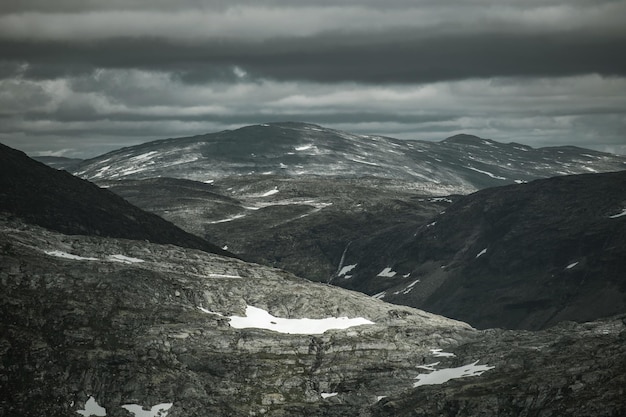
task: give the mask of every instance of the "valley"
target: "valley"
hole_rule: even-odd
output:
[[[616,416],[625,415],[626,357],[626,215],[626,158],[572,147],[534,149],[460,134],[440,142],[407,142],[389,138],[360,136],[302,123],[275,123],[187,138],[162,140],[119,150],[87,161],[56,161],[79,177],[41,164],[8,147],[0,149],[0,415],[165,416],[476,416]]]
[[[514,143],[505,144],[462,134],[438,142],[401,141],[382,137],[363,137],[308,124],[278,123],[195,137],[153,142],[120,150],[82,163],[75,171],[116,193],[132,203],[250,261],[283,269],[305,278],[363,292],[389,302],[421,308],[464,321],[480,328],[544,329],[563,320],[590,320],[624,311],[626,305],[622,275],[626,246],[623,222],[609,220],[626,205],[624,173],[626,158],[572,147],[535,149]],[[197,149],[199,156],[189,163],[188,150]],[[361,163],[368,158],[378,161],[378,167]],[[486,304],[477,301],[485,297],[492,301]]]

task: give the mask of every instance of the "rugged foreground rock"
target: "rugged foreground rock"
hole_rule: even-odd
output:
[[[402,306],[397,306],[331,286],[304,281],[285,272],[195,250],[128,240],[64,235],[4,218],[0,224],[0,395],[0,415],[38,416],[47,415],[99,415],[116,416],[147,415],[190,416],[268,416],[479,415],[572,415],[623,415],[626,366],[626,327],[622,318],[581,325],[565,324],[543,332],[477,331],[463,323]],[[317,334],[286,334],[260,328],[234,328],[246,314],[253,316],[249,306],[267,310],[274,316],[265,323],[271,329],[284,323],[280,318],[320,319],[330,317],[363,318],[373,322]],[[440,383],[442,374],[471,376],[435,385],[418,385],[428,380]],[[305,331],[310,325],[302,322],[295,328]]]
[[[13,222],[2,226],[1,298],[2,328],[2,415],[70,415],[82,409],[91,395],[113,415],[130,415],[119,408],[131,402],[150,407],[159,403],[173,403],[170,416],[317,415],[352,415],[376,402],[378,396],[396,395],[410,388],[417,369],[432,347],[450,349],[475,332],[469,325],[409,308],[396,306],[330,286],[311,283],[280,271],[198,251],[131,241],[61,235]],[[316,334],[292,335],[257,329],[236,329],[229,326],[228,315],[245,316],[247,305],[265,309],[277,317],[290,318],[362,317],[376,323]],[[322,393],[338,393],[324,400]]]
[[[432,416],[454,416],[458,417],[487,416],[509,417],[526,416],[558,417],[563,416],[591,416],[616,417],[626,415],[626,314],[612,318],[581,324],[566,322],[540,332],[490,330],[481,332],[478,340],[460,346],[453,351],[464,361],[455,360],[457,364],[471,362],[472,358],[496,367],[477,378],[457,379],[442,385],[422,386],[403,396],[383,400],[374,406],[373,416],[423,417]]]

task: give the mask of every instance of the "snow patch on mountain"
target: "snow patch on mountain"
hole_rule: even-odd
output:
[[[207,275],[211,278],[220,278],[237,279],[241,279],[241,276],[233,274],[228,274],[214,273],[210,273]]]
[[[474,363],[455,368],[447,368],[436,370],[427,374],[418,374],[416,378],[417,380],[412,387],[416,387],[424,385],[429,385],[442,384],[452,379],[462,378],[474,376],[479,376],[486,371],[496,368],[494,366],[482,365],[477,365],[479,361],[474,362]]]
[[[144,161],[151,159],[156,155],[159,153],[156,151],[151,151],[140,155],[135,156],[130,158],[130,160],[137,162]]]
[[[262,194],[261,193],[261,197],[266,197],[274,195],[278,193],[279,191],[277,187],[275,187],[275,188],[266,192]]]
[[[137,404],[129,404],[120,406],[125,409],[134,414],[135,417],[165,417],[169,414],[169,410],[173,405],[173,403],[162,403],[154,406],[149,410],[144,410],[144,408]]]
[[[339,271],[338,276],[342,276],[347,274],[349,272],[356,268],[357,264],[352,264],[354,265],[349,265],[345,266]]]
[[[405,295],[411,292],[416,284],[420,282],[420,280],[419,279],[414,281],[407,286],[401,290],[394,292],[394,295],[397,295],[401,293]],[[409,276],[407,275],[406,276],[402,276],[406,278]]]
[[[502,180],[506,180],[507,178],[495,175],[495,174],[472,167],[468,167],[468,169],[481,173],[495,179]]]
[[[570,264],[564,269],[568,270],[573,268],[579,264],[579,262],[574,262]]]
[[[98,417],[106,416],[106,409],[98,404],[93,396],[90,396],[85,404],[85,408],[82,410],[77,410],[76,412],[86,417],[93,416],[100,416]]]
[[[230,222],[246,216],[245,214],[238,214],[223,219],[215,220],[207,222],[207,224],[217,224],[221,223]]]
[[[387,267],[377,274],[378,277],[390,277],[388,278],[394,277],[397,273],[390,268],[392,267]]]
[[[304,334],[308,335],[321,334],[329,330],[336,329],[346,329],[351,327],[375,323],[362,317],[353,318],[343,317],[332,317],[321,319],[315,319],[303,318],[299,319],[279,318],[272,315],[265,310],[248,305],[246,309],[246,316],[229,316],[231,327],[239,329],[252,328],[265,329],[286,334]],[[201,311],[211,314],[219,314],[210,311],[202,307],[198,307]]]
[[[43,251],[48,255],[65,259],[75,260],[82,261],[99,261],[104,260],[114,262],[118,262],[128,264],[146,262],[142,259],[130,257],[120,254],[109,255],[104,259],[97,258],[93,257],[85,257],[68,253],[63,251],[57,250],[51,251]]]
[[[626,216],[626,208],[624,208],[620,213],[613,215],[609,216],[609,218],[613,219],[618,218],[624,216]]]
[[[77,260],[97,261],[100,259],[98,258],[88,257],[84,257],[76,255],[71,254],[63,251],[57,250],[53,250],[55,251],[45,251],[46,254],[52,256],[66,259]]]
[[[124,263],[128,264],[146,262],[142,259],[130,257],[120,254],[116,254],[114,255],[108,255],[107,260]]]
[[[455,355],[454,353],[444,352],[443,353],[443,349],[437,348],[432,348],[434,349],[430,349],[432,356],[437,357],[454,357]]]

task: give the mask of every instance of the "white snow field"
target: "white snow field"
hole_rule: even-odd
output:
[[[390,268],[392,267],[387,267],[377,274],[378,277],[394,277],[397,273]]]
[[[624,216],[626,216],[626,208],[624,208],[620,213],[613,215],[609,216],[609,218],[613,219],[618,218]]]
[[[77,260],[97,261],[99,260],[98,258],[88,257],[84,257],[57,250],[53,250],[55,251],[45,251],[46,254],[52,256],[66,259]]]
[[[93,257],[85,257],[68,253],[63,251],[57,250],[51,251],[45,251],[46,254],[52,256],[61,258],[66,259],[82,261],[106,261],[123,263],[130,264],[146,262],[142,259],[130,257],[120,254],[108,255],[106,259],[97,258]]]
[[[93,416],[106,416],[106,409],[98,404],[93,396],[90,396],[85,405],[85,410],[77,410],[76,412],[86,417]]]
[[[166,417],[170,409],[173,405],[173,403],[162,403],[154,406],[149,410],[144,410],[142,406],[136,404],[132,404],[122,405],[121,407],[125,409],[134,414],[135,417]]]
[[[455,368],[447,368],[436,370],[428,374],[420,374],[416,377],[417,381],[412,385],[415,387],[426,385],[442,384],[452,379],[468,377],[481,375],[484,372],[494,368],[493,366],[481,365],[477,365],[478,361],[474,362],[474,363]]]
[[[311,319],[307,318],[295,319],[281,318],[275,317],[265,310],[248,305],[246,309],[246,316],[229,316],[230,322],[230,326],[237,329],[252,328],[265,329],[281,333],[290,334],[304,334],[308,335],[317,334],[321,334],[329,330],[336,329],[346,329],[351,327],[375,323],[362,317],[353,318],[343,317],[332,317],[321,319]],[[202,311],[209,314],[222,315],[201,307],[197,307]]]

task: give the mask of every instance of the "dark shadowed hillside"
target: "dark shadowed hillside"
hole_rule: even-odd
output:
[[[139,209],[113,193],[63,171],[58,171],[31,159],[21,152],[0,144],[0,212],[16,216],[28,222],[67,234],[79,234],[132,239],[147,240],[157,243],[168,243],[222,254],[226,252],[198,237],[190,234],[157,216]]]
[[[349,271],[351,279],[339,280],[340,285],[365,291],[391,302],[420,307],[430,311],[464,320],[478,327],[543,328],[563,320],[585,321],[626,311],[626,171],[614,173],[568,176],[535,181],[527,184],[486,189],[459,199],[437,216],[413,230],[399,229],[381,234],[368,242],[353,245],[346,257],[345,265],[357,265]]]

